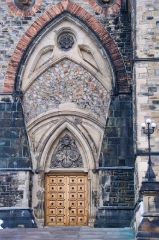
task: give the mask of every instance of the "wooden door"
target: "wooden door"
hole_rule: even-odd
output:
[[[75,174],[67,174],[69,173],[61,175],[57,174],[47,174],[45,182],[46,183],[45,206],[46,206],[45,213],[46,213],[45,222],[47,226],[79,226],[77,225],[83,226],[87,225],[87,217],[88,213],[87,200],[87,174],[83,174],[79,173]]]

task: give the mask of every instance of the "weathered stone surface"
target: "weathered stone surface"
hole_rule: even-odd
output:
[[[99,161],[99,166],[101,167],[112,166],[133,166],[133,140],[132,117],[132,106],[131,97],[129,96],[119,96],[117,97],[112,97],[112,99],[110,105],[109,112],[106,124],[102,145]]]
[[[30,181],[30,176],[29,172],[15,171],[0,171],[0,207],[28,207],[28,206],[30,199],[29,189]]]
[[[133,170],[129,170],[119,169],[113,170],[109,169],[111,170],[103,170],[100,174],[100,180],[101,197],[103,202],[102,206],[126,206],[133,207],[134,205],[134,178],[133,176],[134,172]]]
[[[95,222],[95,227],[99,228],[115,228],[116,226],[121,227],[129,227],[130,225],[131,220],[133,215],[133,209],[118,209],[114,207],[114,210],[113,208],[111,209],[108,208],[104,210],[98,210]]]
[[[37,227],[32,214],[32,211],[28,209],[13,209],[11,210],[0,210],[0,227],[1,229],[16,228],[22,228],[18,230],[17,234],[14,234],[14,237],[22,237],[23,233],[26,231],[21,229],[24,228],[35,228]],[[1,232],[0,235],[1,239],[5,239],[2,237],[6,237],[8,238],[9,240],[11,236],[12,239],[18,239],[13,237],[10,231],[8,234],[9,236],[7,237],[7,234],[6,232]],[[12,231],[14,231],[13,229]]]
[[[0,102],[0,134],[0,167],[3,168],[9,168],[30,167],[31,165],[31,160],[28,143],[27,137],[25,129],[22,109],[20,101],[9,96],[10,97],[1,97]]]

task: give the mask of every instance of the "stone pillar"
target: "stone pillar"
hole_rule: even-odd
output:
[[[138,230],[136,237],[137,240],[153,240],[159,239],[159,182],[155,181],[148,182],[144,181],[142,184],[140,191],[143,197],[144,209],[144,213],[142,214],[143,218],[139,225]]]

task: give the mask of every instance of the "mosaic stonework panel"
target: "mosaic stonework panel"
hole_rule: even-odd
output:
[[[51,163],[50,167],[53,168],[62,167],[66,168],[73,167],[83,167],[82,157],[81,156],[74,140],[67,134],[62,138],[60,139],[58,144],[52,157]]]
[[[87,111],[87,112],[93,112],[96,116],[105,118],[107,106],[108,104],[107,93],[105,89],[101,83],[91,74],[81,66],[69,60],[64,60],[59,63],[51,67],[47,71],[37,78],[24,95],[23,104],[24,113],[26,122],[28,122],[36,117],[40,114],[53,109],[58,108],[58,104],[62,104],[67,102],[76,104],[76,107]]]

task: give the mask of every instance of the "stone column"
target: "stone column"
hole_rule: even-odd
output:
[[[137,240],[153,240],[159,239],[159,182],[155,181],[148,182],[144,181],[143,180],[142,185],[140,191],[143,197],[144,209],[144,213],[142,214],[143,218],[139,225],[138,230],[136,237]]]

